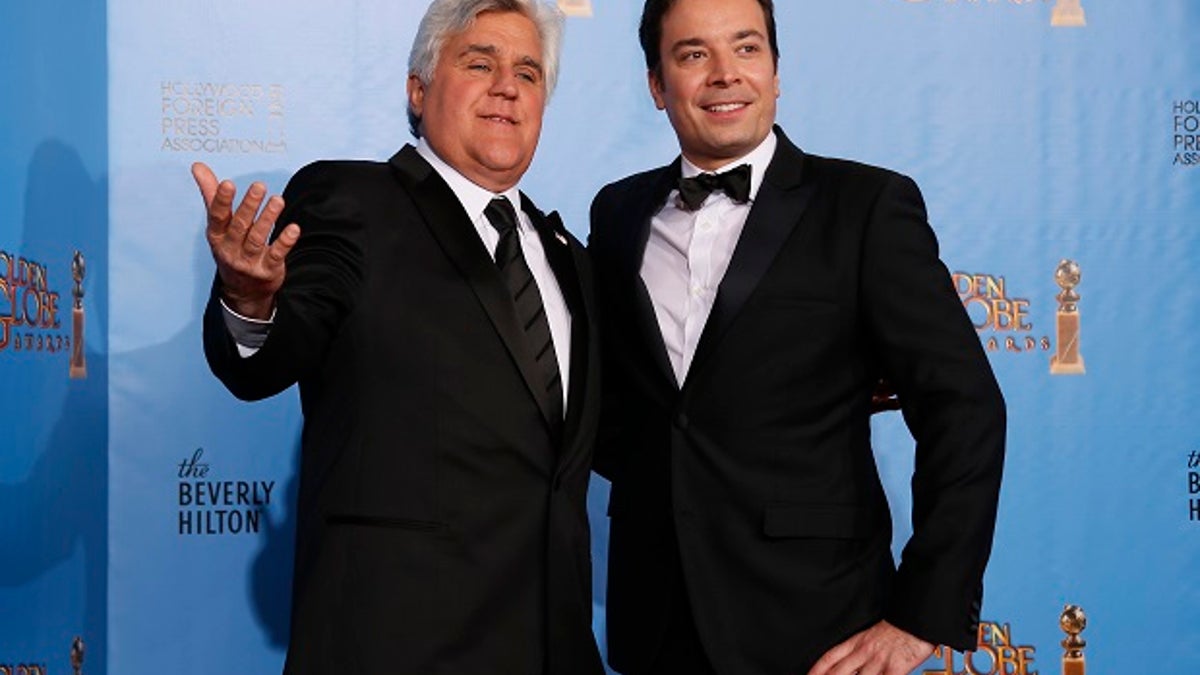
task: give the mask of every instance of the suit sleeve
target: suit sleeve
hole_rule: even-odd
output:
[[[601,362],[607,361],[607,355],[603,352],[609,348],[604,338],[607,334],[607,306],[612,261],[605,247],[607,242],[606,231],[607,196],[612,192],[611,186],[606,186],[593,199],[590,209],[590,223],[587,250],[595,276],[597,295],[597,312],[596,319],[601,337]],[[592,470],[611,481],[613,477],[616,458],[613,453],[613,439],[618,435],[616,427],[619,416],[613,408],[615,401],[610,393],[615,384],[610,378],[601,390],[601,408],[596,446],[594,452]]]
[[[978,338],[953,287],[948,271],[939,259],[936,239],[926,220],[925,206],[917,186],[909,178],[891,173],[872,210],[863,244],[862,287],[866,322],[884,374],[897,388],[905,420],[916,442],[912,518],[913,534],[904,548],[886,616],[891,623],[926,640],[964,650],[974,649],[982,594],[982,579],[991,548],[1003,463],[1006,422],[1005,403]]]
[[[286,206],[277,223],[284,224],[295,222],[301,226],[301,237],[287,258],[285,282],[277,295],[275,321],[263,346],[251,357],[242,358],[224,322],[219,301],[221,291],[219,278],[215,278],[203,325],[205,354],[212,371],[236,397],[251,401],[271,396],[318,371],[328,346],[353,307],[362,279],[364,232],[358,206],[334,166],[320,163],[307,166],[292,178],[283,195]]]

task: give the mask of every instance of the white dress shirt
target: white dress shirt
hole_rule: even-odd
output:
[[[490,223],[484,214],[486,207],[496,197],[506,197],[513,205],[519,221],[517,229],[524,256],[539,290],[546,313],[562,382],[563,408],[565,414],[569,389],[571,342],[571,316],[556,277],[549,265],[541,240],[527,215],[522,211],[519,189],[515,186],[501,194],[493,193],[472,182],[436,155],[423,138],[417,142],[416,150],[451,188],[471,221],[484,247],[494,259],[499,233]],[[222,300],[226,322],[238,346],[239,353],[244,357],[252,355],[264,342],[272,322],[257,321],[235,314]]]
[[[639,273],[648,290],[668,356],[679,386],[684,382],[701,335],[714,304],[719,285],[726,272],[743,228],[777,144],[776,136],[772,131],[763,142],[750,153],[719,168],[714,173],[721,173],[742,164],[751,164],[750,202],[737,204],[723,192],[714,191],[694,213],[681,208],[678,199],[678,190],[672,190],[662,208],[654,215]],[[703,172],[683,157],[681,172],[683,177],[692,177]]]

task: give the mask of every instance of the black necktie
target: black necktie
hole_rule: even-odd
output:
[[[734,201],[740,204],[749,201],[751,178],[751,165],[743,164],[731,170],[718,174],[702,173],[690,178],[680,178],[678,186],[681,202],[687,211],[696,211],[711,193],[718,190],[723,191]]]
[[[485,216],[500,235],[495,254],[495,260],[516,307],[518,319],[525,331],[528,343],[534,355],[550,406],[552,420],[556,422],[562,419],[563,406],[561,377],[545,310],[537,285],[524,257],[517,228],[517,217],[511,202],[502,196],[492,200],[485,210]]]

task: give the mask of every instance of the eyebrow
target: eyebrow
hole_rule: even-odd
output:
[[[468,44],[463,50],[462,55],[477,53],[492,56],[498,56],[499,52],[497,48],[493,45],[487,44]]]
[[[498,59],[500,55],[500,51],[495,45],[487,44],[468,44],[463,51],[463,55],[472,54],[484,54]],[[538,72],[539,76],[544,75],[544,70],[542,64],[531,56],[523,56],[516,60],[517,65],[527,66],[533,68]]]
[[[691,37],[682,39],[674,43],[671,48],[671,52],[686,47],[699,47],[704,46],[709,43],[705,39],[698,37]],[[751,38],[765,39],[762,33],[755,29],[747,29],[736,32],[732,37],[731,42],[739,41]]]
[[[754,37],[761,39],[765,39],[765,36],[759,31],[755,29],[748,29],[737,32],[734,36],[734,40],[736,41]]]
[[[702,38],[687,38],[678,41],[673,44],[671,48],[671,52],[683,47],[693,47],[704,46],[706,43]]]

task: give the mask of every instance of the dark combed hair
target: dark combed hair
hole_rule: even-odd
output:
[[[661,74],[661,51],[662,25],[664,17],[679,0],[646,0],[641,19],[638,34],[648,70]],[[767,30],[767,36],[774,61],[778,65],[779,51],[773,4],[773,0],[756,0],[764,13]]]

